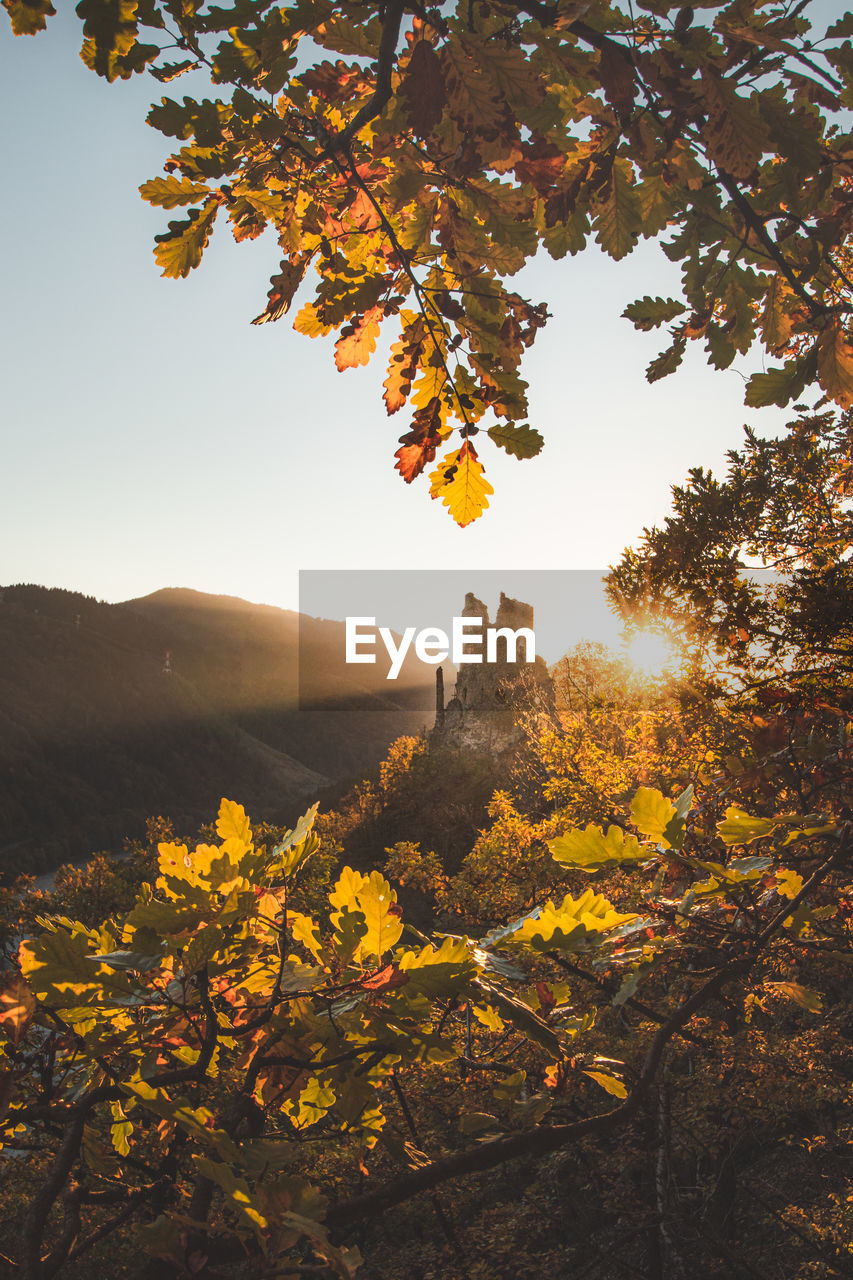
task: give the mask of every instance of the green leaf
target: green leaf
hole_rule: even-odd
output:
[[[299,820],[293,829],[287,832],[281,842],[273,849],[272,854],[275,861],[274,872],[288,877],[318,849],[319,843],[309,838],[315,821],[319,806],[316,802]]]
[[[223,841],[234,839],[247,847],[251,842],[252,836],[249,821],[243,806],[222,798],[216,824],[217,833]]]
[[[679,202],[675,194],[675,188],[667,184],[661,176],[651,175],[639,183],[636,189],[639,203],[641,219],[641,234],[645,237],[656,236],[672,222],[679,207]]]
[[[522,1086],[526,1079],[526,1072],[522,1069],[505,1077],[492,1088],[492,1096],[502,1103],[511,1103],[517,1101]]]
[[[174,1262],[177,1267],[183,1267],[186,1252],[185,1243],[185,1234],[181,1227],[171,1218],[162,1213],[153,1222],[140,1226],[137,1233],[137,1239],[144,1250],[153,1256]]]
[[[557,1032],[535,1013],[525,1002],[508,992],[483,979],[478,979],[477,984],[487,992],[489,1003],[496,1008],[502,1018],[534,1042],[556,1056],[562,1056],[562,1046]]]
[[[131,1122],[125,1120],[114,1124],[110,1128],[110,1138],[114,1149],[119,1156],[127,1156],[130,1151],[130,1147],[129,1138],[132,1136],[134,1127]]]
[[[818,375],[821,387],[828,395],[845,409],[850,408],[853,403],[853,348],[849,342],[847,333],[840,322],[836,320],[829,324],[818,340],[817,349]]]
[[[781,896],[791,900],[802,890],[804,883],[802,876],[792,869],[781,869],[776,872],[777,893]]]
[[[334,14],[312,33],[313,39],[326,48],[345,55],[353,55],[371,57],[375,56],[381,37],[382,29],[378,17],[356,22],[341,14]],[[311,20],[312,26],[316,23],[317,19],[312,13]]]
[[[110,4],[104,4],[102,0],[80,0],[76,8],[77,15],[85,21],[83,28],[85,39],[81,55],[85,63],[100,75],[112,80],[123,72],[117,70],[117,61],[130,54],[136,43],[138,31],[137,20],[137,0],[110,0]]]
[[[199,102],[185,95],[182,104],[164,96],[159,104],[152,105],[147,117],[147,122],[166,136],[172,136],[182,139],[194,138],[199,147],[215,146],[221,142],[223,122],[231,114],[226,104],[206,99]]]
[[[521,459],[531,458],[539,454],[543,448],[544,440],[540,433],[526,424],[503,423],[492,427],[488,431],[489,437],[509,454]]]
[[[200,65],[197,60],[187,59],[177,63],[162,64],[158,67],[149,67],[149,73],[161,83],[168,83],[190,70],[196,69]]]
[[[801,396],[807,385],[816,372],[817,362],[817,350],[813,349],[806,356],[786,361],[783,366],[752,375],[747,384],[745,396],[745,405],[752,407],[766,407],[772,405],[784,408],[793,400]]]
[[[725,879],[730,882],[739,882],[758,879],[772,866],[772,859],[768,857],[752,856],[731,859],[724,868]]]
[[[630,167],[624,160],[618,159],[614,165],[609,193],[602,207],[593,219],[597,241],[613,260],[619,260],[628,254],[636,245],[641,227],[641,218],[639,202]]]
[[[651,383],[658,381],[674,372],[681,364],[686,348],[687,338],[682,334],[677,334],[670,347],[651,361],[646,370],[646,380]]]
[[[700,131],[705,140],[711,157],[724,171],[743,181],[749,179],[768,144],[767,130],[752,100],[740,97],[729,80],[723,77],[714,69],[702,67],[702,93],[707,114]]]
[[[633,323],[635,328],[641,331],[650,331],[684,313],[687,309],[683,304],[672,298],[652,297],[647,295],[627,306],[621,315]]]
[[[730,367],[737,352],[737,346],[730,336],[715,322],[709,322],[705,334],[706,342],[705,347],[709,357],[709,362],[717,369],[722,371]]]
[[[137,901],[125,923],[135,930],[145,930],[159,937],[167,937],[182,934],[195,928],[204,918],[215,914],[215,905],[211,900],[208,907],[204,909],[201,905],[178,902],[163,902],[156,899]]]
[[[126,998],[133,992],[129,979],[100,962],[101,958],[93,952],[93,939],[83,925],[73,925],[70,930],[60,927],[33,940],[24,940],[18,949],[21,970],[36,998],[56,1008],[72,1008],[86,1005],[109,1006],[116,999]]]
[[[238,1150],[234,1142],[224,1130],[213,1127],[213,1113],[206,1107],[193,1107],[185,1096],[171,1099],[163,1089],[154,1088],[138,1077],[119,1084],[121,1089],[146,1109],[180,1126],[189,1136],[207,1147],[212,1148],[225,1160],[232,1161],[238,1159]]]
[[[564,217],[560,217],[550,226],[546,226],[542,233],[542,238],[549,255],[556,260],[564,258],[567,254],[576,255],[585,249],[590,231],[589,217],[585,209],[579,209]]]
[[[13,1045],[19,1044],[23,1039],[36,1011],[36,1003],[33,993],[28,985],[21,976],[13,971],[4,975],[0,989],[0,1028]]]
[[[216,954],[225,941],[227,936],[223,930],[212,924],[197,931],[182,954],[182,970],[186,978],[202,969]]]
[[[163,956],[162,952],[152,953],[134,952],[126,950],[118,950],[110,953],[86,956],[88,960],[106,965],[113,969],[145,972],[159,966]]]

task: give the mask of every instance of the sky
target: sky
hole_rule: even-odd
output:
[[[659,334],[641,335],[619,314],[633,298],[677,289],[677,274],[655,245],[645,244],[630,258],[614,264],[595,248],[559,263],[539,258],[514,279],[520,293],[548,304],[552,318],[525,359],[521,374],[531,383],[531,423],[547,441],[538,459],[520,462],[491,447],[482,454],[495,494],[483,518],[460,530],[422,482],[407,487],[392,468],[398,436],[409,427],[404,412],[388,419],[381,401],[384,362],[341,374],[334,368],[331,338],[311,340],[293,332],[289,319],[253,327],[280,255],[269,237],[238,245],[218,227],[200,268],[186,280],[163,280],[152,256],[153,238],[171,215],[149,208],[138,195],[138,184],[161,173],[169,142],[144,122],[148,106],[165,92],[150,76],[107,85],[79,61],[79,25],[68,4],[40,37],[13,39],[7,23],[0,28],[2,163],[7,195],[0,207],[3,378],[0,399],[4,485],[0,516],[0,583],[35,582],[117,601],[177,585],[295,609],[300,569],[603,570],[670,510],[670,489],[696,464],[722,470],[727,449],[739,446],[744,422],[773,435],[787,418],[780,410],[743,408],[744,381],[762,365],[758,351],[723,373],[707,368],[697,343],[677,375],[649,387],[643,369],[665,344]]]

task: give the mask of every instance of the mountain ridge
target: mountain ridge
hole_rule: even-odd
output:
[[[361,774],[376,764],[394,737],[421,729],[431,706],[431,681],[391,692],[374,668],[345,669],[337,656],[344,624],[188,588],[166,588],[124,602],[108,603],[66,589],[17,584],[0,589],[0,874],[40,870],[143,833],[145,817],[161,812],[186,829],[208,818],[224,794],[245,802],[257,817],[288,822],[323,788]],[[300,708],[297,669],[301,658],[304,685],[312,694],[311,709]]]

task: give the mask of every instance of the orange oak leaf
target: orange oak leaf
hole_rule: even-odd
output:
[[[522,144],[522,159],[515,164],[515,172],[520,181],[531,183],[539,194],[544,196],[552,191],[555,182],[565,169],[566,158],[555,145],[536,135],[531,141]]]
[[[7,978],[0,993],[0,1027],[13,1045],[18,1045],[24,1037],[29,1026],[33,1019],[36,1007],[36,1000],[26,981],[19,974],[15,973]]]
[[[387,377],[385,381],[383,397],[389,416],[403,407],[409,395],[426,339],[426,326],[422,316],[417,316],[411,324],[405,327],[399,339],[392,345]]]
[[[373,307],[352,323],[346,325],[342,328],[340,336],[335,345],[335,362],[339,371],[367,364],[376,346],[376,341],[380,328],[380,319],[384,313],[381,307]]]
[[[436,450],[441,441],[441,403],[439,397],[432,397],[424,408],[417,411],[414,417],[411,430],[400,438],[400,447],[396,452],[397,462],[395,466],[406,483],[411,483],[435,457]]]
[[[402,971],[394,964],[389,964],[380,970],[364,978],[359,985],[362,989],[376,993],[395,989],[407,983],[410,976],[408,972]]]

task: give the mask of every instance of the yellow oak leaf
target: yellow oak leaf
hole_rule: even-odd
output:
[[[484,510],[489,507],[488,496],[494,493],[493,488],[485,478],[484,470],[472,445],[466,440],[459,451],[446,456],[431,475],[431,496],[440,497],[459,527],[465,527],[481,516]]]

